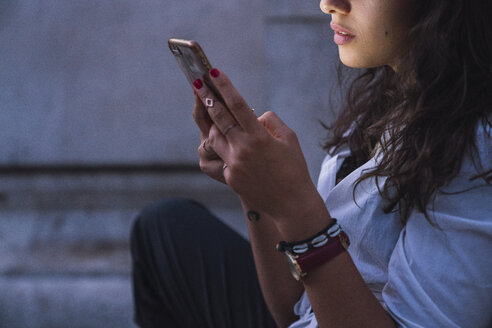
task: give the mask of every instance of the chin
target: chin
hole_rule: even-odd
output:
[[[357,56],[355,56],[349,51],[345,51],[339,48],[339,57],[341,61],[345,66],[353,68],[365,68],[363,64]]]
[[[376,67],[383,66],[381,63],[364,58],[360,56],[358,56],[352,52],[346,51],[344,51],[340,49],[339,52],[339,57],[341,61],[345,66],[353,68],[372,68]]]
[[[346,66],[352,68],[369,68],[356,61],[349,60],[341,58],[340,57],[341,62]]]

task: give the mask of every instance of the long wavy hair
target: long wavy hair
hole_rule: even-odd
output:
[[[330,136],[324,146],[327,151],[333,153],[341,146],[348,143],[352,153],[351,162],[354,168],[363,164],[374,154],[376,146],[381,148],[381,159],[373,170],[367,171],[357,180],[356,187],[362,180],[372,177],[387,177],[383,187],[378,186],[382,196],[386,201],[385,212],[399,211],[401,221],[405,224],[413,210],[419,210],[431,222],[426,208],[437,193],[459,173],[463,159],[468,155],[473,158],[476,153],[475,137],[478,124],[491,126],[492,98],[492,2],[481,0],[415,0],[416,7],[414,22],[408,34],[408,46],[396,72],[390,67],[369,68],[351,80],[347,93],[347,99],[336,121],[328,127]],[[492,179],[492,170],[489,166],[474,178],[483,178],[489,184]],[[345,135],[351,127],[352,133]]]

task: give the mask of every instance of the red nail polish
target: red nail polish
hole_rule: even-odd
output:
[[[196,79],[193,83],[193,84],[196,89],[201,89],[203,86],[203,84],[201,80],[200,79]]]
[[[218,69],[214,68],[210,70],[210,75],[215,78],[216,78],[220,75],[220,71]]]

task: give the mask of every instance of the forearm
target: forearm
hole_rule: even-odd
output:
[[[304,287],[307,293],[318,323],[319,327],[394,327],[393,321],[374,296],[366,284],[347,252],[344,252],[334,258],[310,271],[303,281]],[[311,210],[308,215],[301,220],[286,221],[285,218],[278,218],[277,225],[282,237],[289,241],[302,240],[319,231],[332,220],[324,204],[317,209]],[[309,233],[306,232],[306,226],[313,230]]]
[[[395,327],[394,322],[382,307],[367,286],[363,280],[351,259],[348,253],[342,253],[331,261],[317,268],[308,274],[304,281],[304,285],[311,303],[312,307],[317,319],[319,327]]]
[[[293,312],[293,308],[295,304],[299,299],[304,289],[302,284],[293,279],[286,265],[282,254],[275,251],[275,244],[282,238],[273,221],[266,216],[266,214],[255,212],[244,203],[242,203],[247,222],[250,239],[256,267],[261,288],[264,298],[271,313],[279,327],[285,327],[297,319]]]

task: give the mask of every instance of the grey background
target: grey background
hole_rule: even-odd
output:
[[[330,17],[320,12],[316,1],[250,0],[156,1],[56,1],[2,0],[0,6],[0,327],[133,327],[128,236],[135,215],[143,206],[162,197],[175,196],[192,197],[203,202],[246,238],[245,227],[236,197],[222,185],[211,180],[198,171],[196,150],[200,137],[191,117],[193,98],[190,88],[167,48],[168,37],[198,39],[214,66],[225,71],[248,102],[259,114],[272,109],[297,133],[306,156],[312,178],[316,179],[323,155],[320,145],[324,132],[317,120],[331,121],[329,94],[334,78],[337,55],[329,25]]]

